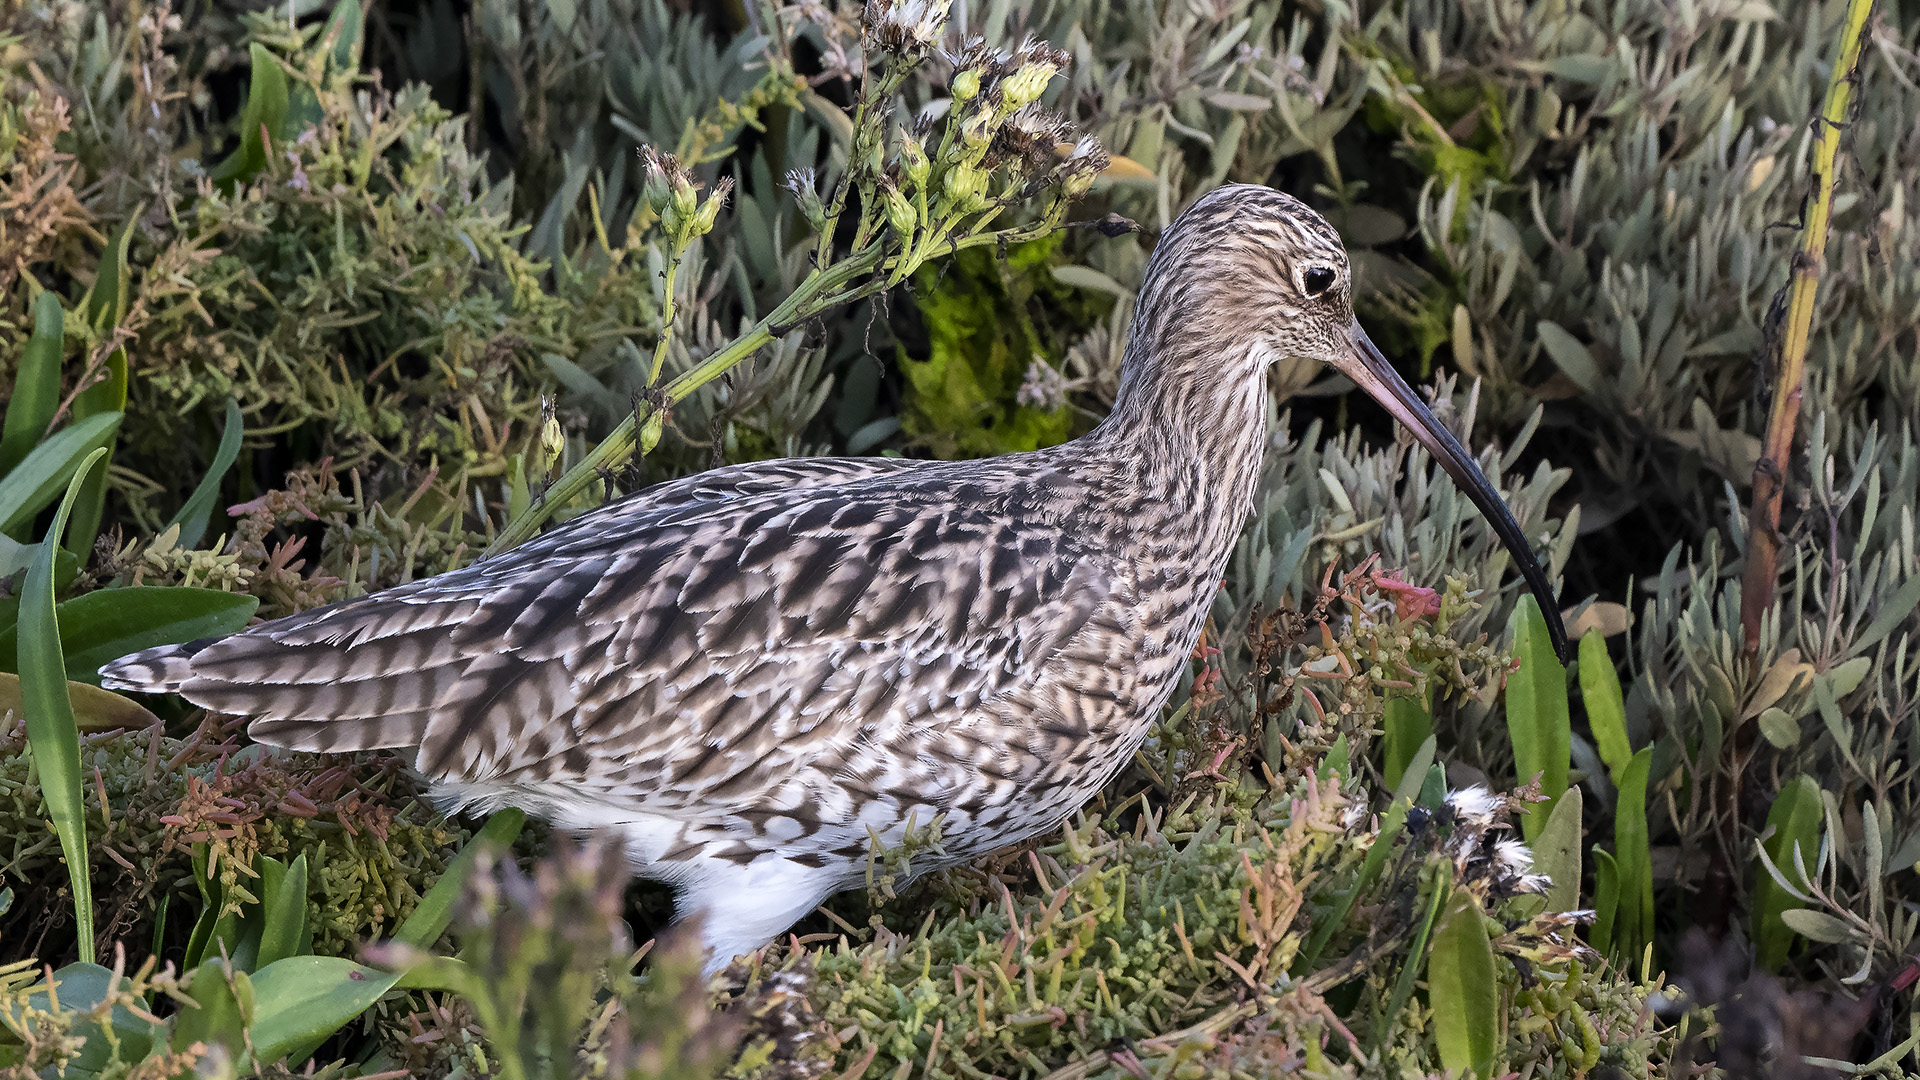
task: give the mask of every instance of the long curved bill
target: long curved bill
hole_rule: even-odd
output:
[[[1407,427],[1485,516],[1516,561],[1545,618],[1555,650],[1563,662],[1570,659],[1566,631],[1545,572],[1534,557],[1530,545],[1495,488],[1478,467],[1472,457],[1380,353],[1356,320],[1350,331],[1351,354],[1336,360],[1334,365]]]

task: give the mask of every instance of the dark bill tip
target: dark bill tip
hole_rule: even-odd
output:
[[[1468,452],[1386,360],[1356,321],[1351,329],[1351,354],[1335,365],[1410,430],[1487,519],[1516,562],[1544,616],[1555,651],[1564,664],[1572,660],[1566,630],[1545,571],[1533,555],[1530,544],[1497,491]]]

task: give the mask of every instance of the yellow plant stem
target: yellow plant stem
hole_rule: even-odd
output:
[[[1813,154],[1813,192],[1805,210],[1801,243],[1793,259],[1788,306],[1775,369],[1775,383],[1761,454],[1755,467],[1742,598],[1742,621],[1745,655],[1751,660],[1759,648],[1763,615],[1771,607],[1775,593],[1780,543],[1779,516],[1796,424],[1804,393],[1804,370],[1831,214],[1842,140],[1864,39],[1875,0],[1851,0],[1842,27],[1838,52],[1817,126]]]
[[[1765,616],[1774,604],[1781,544],[1779,526],[1781,502],[1792,457],[1795,426],[1803,402],[1805,365],[1828,232],[1843,135],[1874,0],[1850,0],[1843,23],[1824,103],[1816,123],[1813,151],[1813,190],[1805,206],[1801,242],[1793,256],[1786,314],[1777,348],[1771,406],[1753,481],[1741,599],[1743,653],[1750,665],[1757,659]],[[1742,797],[1745,775],[1757,747],[1757,722],[1749,721],[1729,731],[1712,787],[1716,835],[1706,873],[1702,922],[1723,933],[1731,923],[1739,893],[1739,863],[1748,845],[1743,842]]]

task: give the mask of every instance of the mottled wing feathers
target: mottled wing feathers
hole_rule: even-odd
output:
[[[864,462],[782,462],[717,471],[639,493],[477,566],[259,626],[181,657],[116,661],[107,677],[132,685],[147,667],[164,667],[177,690],[210,709],[257,717],[251,731],[264,742],[329,751],[417,745],[427,775],[460,782],[573,780],[637,793],[723,784],[752,765],[774,769],[803,737],[816,757],[851,751],[863,732],[975,707],[1013,690],[1127,590],[1115,563],[1062,526],[1057,492],[1013,473],[999,486],[946,467]]]

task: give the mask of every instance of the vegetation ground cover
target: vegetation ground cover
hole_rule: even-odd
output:
[[[524,0],[158,4],[140,0],[0,0],[0,838],[0,1066],[10,1074],[418,1076],[837,1076],[1692,1075],[1821,1075],[1911,1071],[1920,823],[1920,447],[1920,12],[1898,2],[1065,0],[955,7],[936,36],[933,5]],[[1272,183],[1325,212],[1354,253],[1362,320],[1495,476],[1559,586],[1581,648],[1563,668],[1485,522],[1360,395],[1307,364],[1274,370],[1267,470],[1189,680],[1138,760],[1059,834],[968,868],[907,882],[937,830],[875,857],[870,889],[836,899],[784,941],[705,985],[660,891],[626,882],[617,858],[519,822],[441,819],[400,757],[266,754],[235,719],[99,690],[97,665],[138,646],[196,639],[451,568],[643,484],[726,462],[810,452],[962,457],[1032,448],[1086,431],[1112,401],[1134,296],[1157,233],[1194,197],[1224,182]]]

